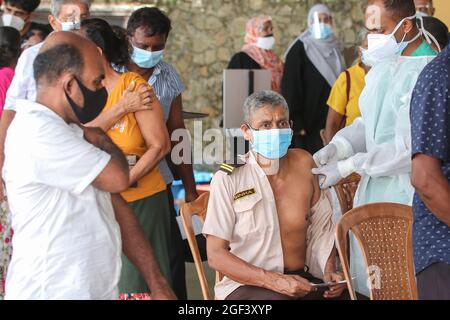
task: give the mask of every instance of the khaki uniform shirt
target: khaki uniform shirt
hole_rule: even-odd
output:
[[[229,242],[231,253],[250,264],[271,272],[284,273],[284,261],[279,223],[274,195],[270,184],[265,173],[257,163],[254,156],[251,152],[245,156],[246,165],[235,169],[232,174],[220,171],[212,179],[210,196],[207,214],[202,234],[214,236]],[[327,197],[322,194],[321,199],[311,210],[314,220],[320,222],[313,230],[320,230],[323,234],[314,236],[308,231],[308,238],[312,238],[316,242],[309,247],[319,249],[320,257],[316,257],[313,252],[307,250],[307,256],[317,270],[310,273],[317,277],[323,275],[323,270],[334,244],[334,226],[332,220],[332,209]],[[222,300],[242,285],[224,276],[224,279],[215,286],[215,293],[217,298]],[[316,212],[319,208],[320,213]]]

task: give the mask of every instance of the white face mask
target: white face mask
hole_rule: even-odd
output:
[[[25,25],[25,21],[21,18],[10,14],[3,14],[2,17],[3,26],[11,27],[16,29],[21,32]]]
[[[272,50],[274,46],[275,42],[275,38],[272,36],[270,37],[259,37],[257,40],[256,46],[262,49],[267,50]]]
[[[372,66],[377,63],[381,61],[385,60],[401,55],[408,45],[414,41],[422,35],[420,31],[414,38],[409,41],[404,41],[405,36],[406,38],[407,33],[405,33],[403,38],[401,42],[398,44],[395,38],[395,34],[399,29],[402,25],[404,21],[409,19],[413,19],[417,16],[415,14],[414,16],[408,17],[402,20],[396,27],[392,33],[388,35],[382,34],[368,34],[368,50],[362,53],[365,57],[365,61],[370,64],[367,66]]]
[[[62,22],[58,19],[56,17],[56,19],[61,25],[61,31],[68,31],[77,30],[81,29],[81,23],[79,22],[75,22],[71,21],[67,22]]]

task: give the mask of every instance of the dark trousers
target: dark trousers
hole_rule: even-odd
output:
[[[450,300],[450,265],[445,263],[435,263],[424,270],[417,275],[417,282],[419,298],[421,300]]]
[[[171,189],[171,185],[168,185],[167,187],[170,211],[170,250],[169,254],[170,264],[170,269],[172,281],[172,287],[175,294],[179,300],[187,300],[187,296],[185,262],[185,255],[186,257],[184,242],[183,242],[176,218],[177,214],[174,207],[174,198]]]
[[[331,299],[326,299],[323,297],[324,291],[319,291],[313,292],[302,298],[297,299],[266,289],[258,287],[250,286],[242,286],[237,289],[228,296],[225,300],[237,301],[254,300],[266,300],[270,301],[285,300],[351,300],[348,291],[349,290],[345,290],[341,296],[337,298]],[[286,274],[297,275],[307,280],[312,283],[316,284],[323,283],[323,281],[319,279],[315,278],[309,273],[303,270],[295,272],[286,272]]]

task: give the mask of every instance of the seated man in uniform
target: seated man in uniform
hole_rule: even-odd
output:
[[[333,215],[328,193],[320,190],[317,180],[310,171],[316,166],[311,155],[300,149],[288,150],[291,143],[292,134],[287,103],[283,97],[273,91],[263,91],[254,94],[247,99],[244,106],[245,122],[241,128],[245,138],[251,145],[251,151],[243,157],[244,165],[240,167],[235,167],[225,164],[212,180],[208,210],[203,232],[207,240],[208,261],[210,266],[224,275],[223,280],[214,287],[217,299],[236,300],[261,300],[338,299],[347,286],[340,284],[332,285],[323,291],[319,291],[311,284],[325,282],[340,282],[344,277],[336,271],[336,250],[334,244],[334,232]]]

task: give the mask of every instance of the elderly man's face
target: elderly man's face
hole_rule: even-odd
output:
[[[253,140],[252,139],[251,130],[249,129],[258,130],[285,129],[289,129],[291,127],[291,123],[289,120],[289,113],[287,109],[282,106],[267,106],[265,107],[259,108],[251,112],[248,123],[242,125],[241,129],[244,134],[244,138],[249,141]]]
[[[61,6],[60,14],[56,17],[49,15],[49,22],[55,31],[62,31],[62,23],[66,22],[79,23],[84,20],[89,18],[90,15],[89,8],[86,4],[81,2],[71,3],[65,4]]]
[[[431,0],[414,0],[416,11],[424,13],[430,16],[434,16],[435,13],[435,9],[433,5],[433,1]]]

